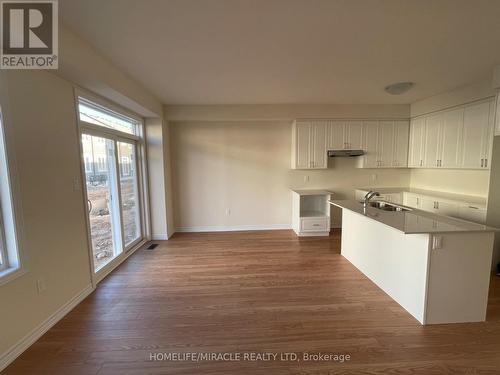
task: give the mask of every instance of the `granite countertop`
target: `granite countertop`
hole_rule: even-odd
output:
[[[330,204],[359,214],[370,218],[402,232],[408,234],[442,233],[463,232],[489,232],[500,231],[498,229],[470,222],[464,220],[451,218],[434,214],[416,209],[412,209],[409,211],[386,211],[369,206],[365,209],[362,203],[355,200],[330,200]]]
[[[486,208],[487,204],[487,197],[466,195],[436,191],[413,188],[405,187],[362,187],[360,188],[356,188],[356,190],[360,190],[367,191],[373,190],[383,194],[399,193],[406,192],[426,196],[430,196],[447,200],[464,202],[466,204],[476,205],[482,208]]]

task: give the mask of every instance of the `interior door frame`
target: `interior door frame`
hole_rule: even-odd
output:
[[[147,161],[147,156],[145,138],[145,122],[143,118],[132,112],[106,99],[78,87],[74,87],[74,95],[78,151],[79,150],[82,197],[85,209],[85,218],[87,234],[87,244],[89,260],[89,266],[92,284],[94,288],[103,279],[138,249],[151,239],[151,229]],[[117,173],[118,196],[121,222],[123,217],[119,176],[118,142],[134,143],[136,151],[136,168],[138,187],[138,194],[140,206],[140,221],[141,237],[126,247],[124,242],[123,227],[120,221],[120,227],[122,239],[122,252],[95,273],[92,239],[88,211],[88,196],[86,184],[86,174],[85,163],[81,139],[83,134],[112,139],[115,144],[115,166]],[[79,109],[79,98],[85,99],[112,111],[135,120],[139,123],[137,135],[133,135],[80,120]]]

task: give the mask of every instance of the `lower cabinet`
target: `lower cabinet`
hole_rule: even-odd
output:
[[[459,217],[464,219],[467,220],[479,223],[485,223],[486,221],[487,210],[484,208],[477,206],[465,204],[466,205],[460,205],[458,209],[459,215]]]

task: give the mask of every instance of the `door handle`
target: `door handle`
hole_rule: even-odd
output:
[[[93,208],[92,202],[88,199],[87,198],[88,204],[88,213],[90,214]]]

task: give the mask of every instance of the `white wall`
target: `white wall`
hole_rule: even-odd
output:
[[[13,149],[16,161],[20,190],[21,216],[24,223],[21,251],[28,257],[28,273],[0,287],[0,333],[0,358],[10,348],[72,298],[91,284],[85,215],[82,191],[74,191],[74,178],[80,179],[80,165],[73,90],[72,84],[52,74],[39,71],[11,71],[0,73],[0,84],[3,88],[0,103],[5,114],[4,125],[9,128],[11,137],[6,140]],[[43,294],[37,294],[36,281],[43,278],[47,288]]]
[[[155,97],[96,53],[89,45],[62,25],[60,32],[60,69],[56,71],[0,71],[0,102],[4,115],[5,126],[10,128],[12,136],[7,141],[13,149],[17,164],[24,237],[21,250],[28,258],[28,273],[0,287],[0,368],[22,350],[28,334],[39,330],[76,296],[92,289],[85,217],[86,213],[82,191],[75,188],[75,182],[81,181],[80,164],[74,96],[74,83],[132,110],[145,117],[155,118],[161,123],[163,115],[163,106]],[[170,224],[173,233],[173,221],[165,211],[171,206],[170,179],[170,165],[165,162],[160,164],[159,159],[170,160],[168,133],[160,124],[159,129],[162,145],[156,150],[149,172],[154,175],[158,172],[167,182],[150,196],[152,207],[155,211],[153,225],[159,233],[172,233],[165,228]],[[47,289],[43,294],[37,294],[36,281],[43,279]],[[151,142],[155,142],[154,133]]]
[[[174,192],[174,209],[176,226],[181,230],[199,230],[259,228],[275,228],[288,227],[291,222],[291,187],[302,188],[331,188],[338,194],[336,198],[354,198],[354,187],[372,185],[372,173],[377,175],[377,184],[381,186],[408,186],[410,174],[409,170],[373,170],[355,169],[355,159],[339,158],[330,161],[330,169],[313,171],[290,170],[292,128],[290,121],[215,121],[195,122],[172,122],[172,149]],[[334,225],[340,222],[339,212],[334,212]],[[304,176],[309,176],[309,182],[304,182]]]
[[[489,171],[475,170],[455,170],[433,169],[412,169],[411,172],[410,186],[414,188],[446,192],[451,193],[484,197],[488,197],[490,173]]]

